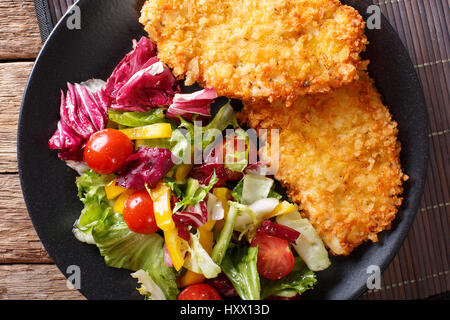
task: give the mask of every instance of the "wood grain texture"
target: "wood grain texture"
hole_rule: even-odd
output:
[[[15,173],[18,171],[17,166],[16,145],[17,129],[20,107],[26,83],[34,62],[10,62],[0,64],[0,173]]]
[[[15,264],[13,265],[0,265],[0,300],[24,299],[27,300],[85,300],[84,296],[79,293],[76,289],[69,289],[64,276],[55,265],[51,264],[34,265],[22,264]],[[82,286],[82,278],[81,283]]]
[[[424,298],[450,289],[450,260],[448,237],[450,230],[450,200],[448,190],[450,184],[448,154],[450,147],[449,128],[450,124],[449,91],[450,78],[448,58],[449,51],[448,24],[450,18],[443,2],[439,0],[420,1],[416,0],[389,2],[382,0],[375,0],[399,34],[411,55],[422,82],[430,116],[430,126],[432,131],[430,168],[425,192],[418,215],[408,236],[399,252],[382,277],[382,289],[365,292],[361,299],[411,299]],[[30,220],[23,200],[17,171],[16,144],[17,125],[24,88],[33,62],[16,61],[23,59],[34,59],[41,46],[40,37],[32,0],[0,0],[0,89],[0,299],[85,299],[78,291],[67,288],[64,276],[52,262],[38,238]]]
[[[0,60],[5,60],[30,59],[36,57],[42,45],[33,2],[32,0],[0,0]]]
[[[0,264],[9,263],[51,263],[52,261],[46,252],[37,235],[31,222],[24,203],[20,186],[19,177],[17,174],[0,175],[0,212],[1,216],[0,223]]]

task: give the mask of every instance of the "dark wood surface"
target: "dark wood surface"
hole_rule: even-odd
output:
[[[380,290],[371,290],[362,295],[361,299],[422,299],[450,290],[450,268],[449,264],[450,242],[450,198],[449,187],[450,163],[449,159],[450,139],[450,63],[450,44],[448,27],[450,23],[449,1],[445,0],[375,0],[398,33],[410,53],[423,86],[430,119],[430,147],[431,156],[425,192],[417,217],[407,238],[399,252],[383,275]],[[35,58],[41,47],[41,41],[32,0],[0,0],[0,217],[0,299],[85,299],[78,291],[67,287],[65,279],[47,254],[33,228],[22,198],[17,168],[16,145],[17,122],[24,88]],[[61,0],[60,13],[66,9],[70,1]],[[52,9],[55,16],[58,10]]]

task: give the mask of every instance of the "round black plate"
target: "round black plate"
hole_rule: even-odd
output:
[[[81,0],[78,4],[81,10],[81,29],[70,30],[66,25],[67,16],[61,21],[44,46],[35,64],[26,89],[20,116],[18,131],[18,160],[23,194],[31,219],[44,246],[63,274],[69,276],[68,267],[74,265],[79,266],[81,271],[81,293],[90,299],[141,299],[136,290],[136,281],[129,276],[130,271],[107,267],[95,246],[81,243],[74,238],[70,229],[83,208],[77,197],[75,182],[76,174],[57,158],[56,153],[49,151],[47,142],[55,130],[59,115],[60,90],[66,88],[66,82],[79,82],[92,78],[106,79],[119,61],[131,48],[131,40],[145,34],[138,21],[141,0],[101,0],[93,1]],[[399,126],[399,138],[402,144],[401,160],[404,170],[410,177],[404,192],[404,202],[391,230],[381,234],[379,243],[362,245],[347,257],[332,257],[332,267],[318,274],[319,281],[316,289],[306,294],[304,298],[335,299],[352,299],[357,297],[366,289],[367,269],[370,265],[378,265],[383,271],[399,249],[415,217],[423,190],[428,160],[428,138],[427,115],[421,86],[407,52],[389,23],[382,16],[381,29],[366,30],[370,44],[365,55],[371,60],[369,70]],[[367,19],[366,2],[359,0],[343,1],[353,6]]]

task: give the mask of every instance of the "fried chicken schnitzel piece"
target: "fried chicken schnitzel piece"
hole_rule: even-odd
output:
[[[333,254],[340,255],[347,255],[357,246],[366,240],[377,241],[377,233],[390,228],[398,208],[401,204],[402,182],[408,178],[402,171],[399,159],[400,144],[397,138],[397,123],[392,120],[388,109],[384,106],[372,80],[365,74],[361,74],[361,79],[327,94],[300,97],[288,110],[281,102],[267,103],[245,103],[243,111],[239,116],[242,121],[257,129],[279,129],[279,167],[274,176],[287,188],[287,193],[293,201],[298,202],[303,215],[309,219]],[[270,152],[273,147],[268,136],[266,147],[260,150]]]
[[[245,100],[274,99],[282,99],[290,103],[299,95],[329,91],[351,82],[358,78],[358,70],[365,68],[367,62],[361,61],[359,54],[364,50],[368,42],[364,32],[365,23],[355,8],[341,4],[338,0],[148,0],[142,8],[140,20],[151,39],[157,43],[159,58],[170,67],[177,78],[185,78],[187,86],[196,82],[205,87],[213,87],[219,95]]]

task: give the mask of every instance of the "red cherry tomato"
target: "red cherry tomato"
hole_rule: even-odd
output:
[[[254,238],[251,244],[252,247],[258,247],[257,266],[258,273],[265,278],[272,280],[277,280],[284,277],[290,273],[294,265],[294,257],[290,248],[288,241],[261,233],[258,233]]]
[[[197,284],[191,285],[185,288],[178,296],[177,300],[222,300],[220,294],[211,286],[207,284],[201,283]]]
[[[83,159],[91,169],[100,174],[109,174],[120,170],[125,164],[126,159],[133,153],[133,144],[129,138],[123,133],[114,129],[104,129],[93,134],[90,138],[84,150]]]
[[[123,216],[124,220],[130,229],[131,230],[137,233],[146,234],[150,234],[155,232],[159,229],[156,223],[153,207],[153,202],[150,196],[146,190],[139,190],[134,192],[133,192],[127,200],[125,204],[123,212]]]

